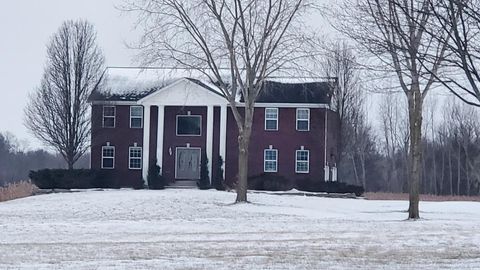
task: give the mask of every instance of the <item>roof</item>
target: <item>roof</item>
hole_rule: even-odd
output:
[[[103,83],[96,88],[89,97],[89,101],[137,101],[181,79],[185,79],[219,95],[223,96],[218,86],[205,79],[205,76],[199,72],[176,69],[144,68],[118,68],[110,67],[105,70]],[[329,82],[291,78],[282,78],[267,81],[256,102],[263,103],[310,103],[329,104],[331,99],[330,84]],[[242,97],[239,101],[243,101]]]
[[[299,103],[322,104],[329,104],[331,99],[331,84],[328,82],[290,82],[268,81],[264,83],[264,87],[255,101],[261,103]]]

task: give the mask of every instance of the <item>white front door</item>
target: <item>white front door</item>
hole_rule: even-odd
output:
[[[200,179],[201,159],[201,148],[188,148],[178,147],[176,150],[176,166],[175,173],[176,179],[192,180],[196,180]]]

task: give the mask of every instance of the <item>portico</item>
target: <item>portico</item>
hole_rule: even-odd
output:
[[[179,156],[177,149],[199,149],[205,153],[208,160],[208,166],[210,181],[212,181],[212,176],[214,159],[219,158],[214,155],[214,146],[218,150],[218,154],[225,162],[226,154],[227,108],[228,103],[216,87],[192,79],[182,78],[159,90],[137,101],[137,104],[144,106],[143,125],[143,147],[142,178],[147,182],[148,169],[151,161],[156,159],[158,165],[164,173],[169,173],[177,179],[195,175],[194,172],[183,172],[178,175],[177,170],[193,167],[193,170],[200,169],[200,161],[196,159],[195,151],[182,151],[183,156]],[[219,135],[214,142],[214,132],[215,110],[218,106],[219,113]],[[165,141],[166,136],[175,137],[177,142]],[[175,166],[169,166],[174,158]],[[193,153],[185,159],[187,153]],[[152,144],[157,146],[152,150]]]

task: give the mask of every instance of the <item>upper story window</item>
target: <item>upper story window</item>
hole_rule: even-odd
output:
[[[136,147],[129,147],[129,169],[141,169],[142,167],[142,148],[140,147],[134,146]]]
[[[296,153],[296,161],[295,168],[296,173],[309,173],[309,150],[303,150],[303,148],[302,146],[302,150],[297,150]]]
[[[201,116],[199,115],[177,115],[177,127],[176,132],[177,136],[200,136],[201,134]]]
[[[265,130],[278,130],[278,108],[265,108]]]
[[[277,172],[278,166],[278,150],[276,149],[271,149],[273,148],[269,149],[265,149],[264,152],[264,172]]]
[[[113,146],[108,146],[110,145],[106,146],[102,146],[102,153],[101,168],[104,169],[113,169],[114,167],[115,151],[115,147]]]
[[[114,128],[115,126],[115,120],[116,110],[115,106],[103,106],[103,127],[110,128]]]
[[[296,129],[299,131],[309,131],[310,127],[310,109],[306,108],[298,108],[296,112]]]
[[[141,106],[130,106],[130,128],[142,128],[143,118],[143,107]]]

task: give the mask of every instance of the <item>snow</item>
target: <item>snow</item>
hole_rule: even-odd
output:
[[[421,221],[405,221],[408,201],[371,201],[359,199],[341,199],[269,194],[249,194],[250,204],[232,204],[236,194],[228,192],[168,189],[159,191],[143,190],[112,190],[42,195],[0,203],[0,269],[346,269],[418,269],[480,269],[480,202],[421,202]]]

